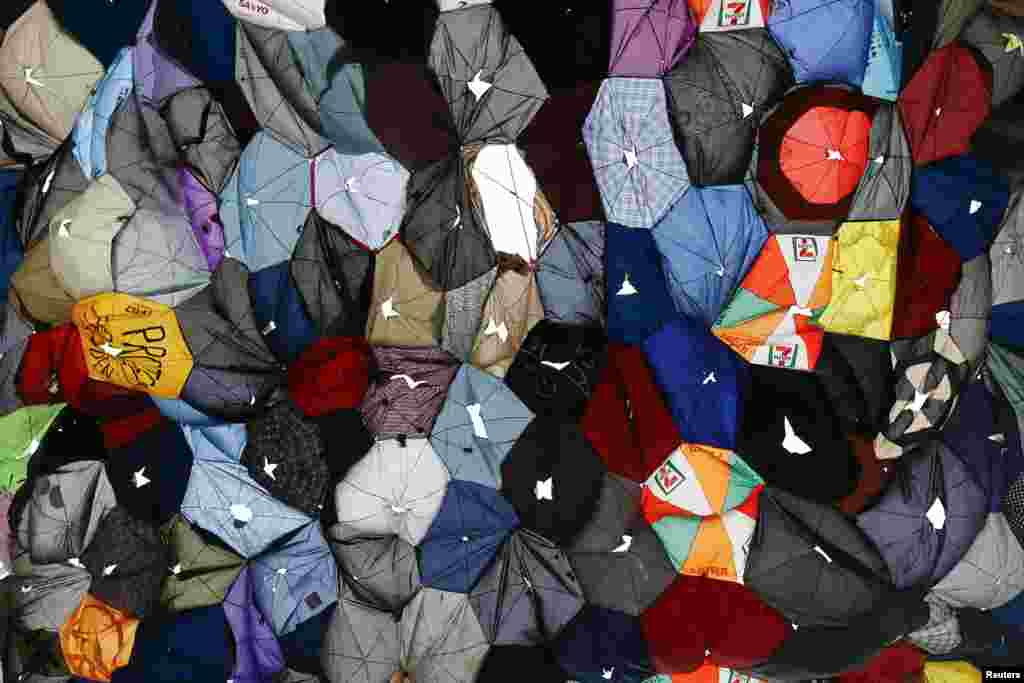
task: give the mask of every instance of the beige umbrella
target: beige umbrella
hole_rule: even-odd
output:
[[[0,47],[0,109],[42,131],[58,143],[69,135],[77,115],[83,107],[95,84],[104,73],[103,67],[95,57],[62,30],[44,0],[38,0],[10,26]]]
[[[437,345],[441,335],[443,292],[431,285],[425,272],[417,264],[409,251],[401,242],[394,240],[378,253],[374,277],[372,299],[367,326],[367,338],[372,345],[384,345],[432,347]]]
[[[33,321],[54,324],[62,324],[71,320],[71,310],[76,300],[65,291],[60,280],[51,266],[49,237],[37,243],[27,251],[25,257],[11,278],[11,290],[17,297],[21,309],[27,318]]]
[[[497,377],[503,377],[531,328],[545,316],[534,272],[523,265],[517,268],[504,269],[499,264],[499,274],[484,306],[483,313],[470,362]]]

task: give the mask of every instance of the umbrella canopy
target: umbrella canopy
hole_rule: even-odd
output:
[[[246,426],[247,442],[241,458],[251,477],[280,501],[313,517],[318,516],[326,496],[330,475],[318,426],[306,417],[293,401],[286,399],[272,405],[264,415],[248,422]]]
[[[273,0],[261,5],[237,5],[233,3],[224,3],[229,11],[237,18],[257,25],[289,31],[306,31],[323,27],[325,23],[325,0]]]
[[[497,645],[523,645],[548,643],[557,636],[584,606],[583,592],[565,555],[550,540],[524,529],[515,531],[502,546],[494,561],[469,595],[469,600],[489,643]]]
[[[926,601],[929,608],[929,618],[926,624],[907,635],[907,641],[928,654],[946,654],[959,648],[963,641],[957,611],[934,596],[927,596]]]
[[[156,10],[161,3],[157,0],[151,4],[148,12],[139,29],[132,53],[133,67],[133,77],[136,83],[136,95],[147,101],[159,104],[178,91],[200,85],[200,81],[183,67],[180,63],[156,46],[153,39],[154,21]]]
[[[988,255],[984,253],[963,264],[961,280],[950,301],[949,333],[953,340],[966,358],[969,368],[973,371],[984,361],[989,333],[989,317],[992,306],[992,271]]]
[[[767,20],[767,26],[773,38],[787,54],[798,82],[837,81],[859,88],[863,82],[867,66],[874,14],[874,6],[872,0],[843,0],[836,2],[821,0],[791,0],[783,5],[776,5]]]
[[[33,561],[41,564],[62,562],[79,557],[92,540],[105,514],[116,505],[114,494],[101,461],[78,461],[61,466],[54,472],[37,478],[17,526],[18,545],[29,552]]]
[[[95,57],[60,27],[46,2],[35,2],[9,26],[0,45],[0,60],[6,65],[0,74],[0,108],[31,129],[39,130],[55,141],[62,141],[70,134],[76,116],[86,102],[90,92],[103,73],[103,67]]]
[[[45,237],[26,252],[25,257],[11,276],[10,285],[13,298],[29,320],[57,325],[67,322],[70,318],[70,312],[75,302],[73,297],[64,290],[51,265],[49,239]]]
[[[1021,311],[1021,302],[1024,298],[1024,217],[1024,193],[1019,191],[1011,195],[1010,201],[996,237],[989,250],[992,278],[991,337],[998,342],[1012,347],[1024,347],[1019,336],[1017,324]]]
[[[178,170],[179,187],[184,201],[185,209],[197,241],[211,272],[216,270],[224,257],[225,245],[224,229],[217,212],[217,198],[198,178],[195,170],[183,165]]]
[[[736,288],[750,269],[768,237],[768,232],[745,187],[741,185],[707,188],[691,188],[653,229],[655,242],[662,257],[662,264],[677,311],[682,315],[703,320],[709,327],[716,321]]]
[[[377,441],[363,459],[354,465],[335,490],[335,502],[338,520],[345,537],[395,534],[415,546],[423,539],[440,509],[449,479],[449,474],[427,439],[404,439]]]
[[[965,554],[984,523],[987,504],[985,493],[974,481],[961,460],[941,442],[931,441],[921,448],[904,467],[899,484],[891,485],[877,505],[859,515],[857,522],[861,529],[874,540],[889,567],[895,586],[902,588],[921,584],[927,587],[945,576]]]
[[[133,517],[126,508],[119,506],[110,510],[100,523],[93,538],[80,559],[92,576],[90,594],[125,615],[141,619],[147,617],[157,605],[163,580],[167,571],[169,555],[167,548],[161,543],[156,526]]]
[[[766,242],[760,254],[713,328],[714,334],[752,363],[792,369],[814,369],[821,355],[824,332],[815,322],[831,299],[831,273],[834,256],[834,243],[825,237],[806,235],[775,235]]]
[[[342,410],[351,410],[358,407],[366,394],[370,370],[370,348],[362,337],[324,337],[308,349],[288,367],[288,394],[307,416],[316,418],[321,417],[331,423],[331,415]],[[324,436],[325,445],[330,448],[329,440]],[[322,433],[324,430],[324,422],[320,421]],[[360,429],[365,430],[359,418]],[[358,413],[352,412],[358,418]]]
[[[39,449],[43,439],[61,411],[66,407],[63,403],[53,405],[25,406],[0,418],[0,442],[3,446],[3,454],[0,458],[0,490],[13,494],[26,482],[28,475],[29,458]]]
[[[784,54],[766,30],[753,28],[740,31],[701,32],[684,60],[663,77],[669,101],[669,117],[693,183],[702,186],[734,184],[742,181],[750,164],[758,124],[762,116],[793,84],[792,74]],[[759,4],[755,2],[745,5],[751,7]]]
[[[1020,46],[1021,38],[1024,34],[1024,17],[994,12],[988,9],[982,9],[968,23],[960,37],[963,42],[974,47],[980,51],[992,67],[992,106],[996,107],[1015,96],[1024,86],[1024,61]]]
[[[229,636],[231,632],[226,621],[224,609],[218,605],[191,610],[187,614],[173,615],[168,618],[146,620],[139,625],[128,665],[115,671],[111,679],[114,683],[167,683],[184,680],[219,680],[228,676],[231,669]]]
[[[183,612],[220,604],[224,601],[229,589],[243,570],[246,562],[215,537],[199,528],[191,526],[181,514],[176,516],[161,528],[161,535],[169,549],[170,559],[161,597],[162,605],[171,612]]]
[[[615,683],[639,683],[654,674],[647,644],[638,618],[621,612],[588,605],[584,607],[563,632],[554,644],[554,651],[560,665],[576,680],[582,683],[597,683],[601,681],[611,681]]]
[[[128,97],[134,87],[132,49],[123,48],[100,80],[96,84],[83,109],[76,119],[71,134],[74,144],[74,154],[85,175],[90,178],[103,175],[106,170],[106,140],[112,114],[124,98]]]
[[[435,347],[440,337],[442,296],[443,292],[431,284],[430,275],[422,269],[412,250],[400,241],[394,239],[378,254],[373,275],[372,298],[366,330],[366,337],[372,345],[397,345]]]
[[[5,663],[6,675],[16,680],[20,678],[29,683],[65,683],[70,680],[70,674],[60,648],[60,642],[58,634],[41,631],[27,632],[15,629],[9,635]]]
[[[248,287],[255,320],[268,346],[276,356],[286,362],[294,361],[303,351],[314,343],[318,336],[314,325],[307,314],[300,293],[294,283],[290,262],[282,262],[248,275]]]
[[[278,545],[253,561],[251,568],[256,606],[265,617],[275,635],[283,636],[293,631],[301,624],[323,612],[338,600],[338,583],[337,566],[331,554],[318,522],[310,521],[307,525]]]
[[[156,425],[144,431],[129,442],[118,448],[111,448],[111,457],[105,465],[119,506],[125,507],[137,518],[163,524],[170,520],[180,508],[184,497],[192,465],[192,452],[181,428],[172,420],[161,419]]]
[[[985,523],[965,554],[949,572],[932,589],[932,594],[939,600],[958,608],[970,607],[976,609],[989,610],[1002,606],[1024,590],[1024,549],[1013,533],[1002,512],[990,512],[985,519]]]
[[[585,221],[573,223],[562,224],[543,250],[536,266],[536,282],[546,318],[559,322],[603,326],[605,309],[605,275],[603,266],[605,243],[605,224],[599,221]]]
[[[212,193],[218,193],[222,190],[241,153],[241,143],[237,137],[222,105],[213,98],[213,94],[208,88],[192,87],[176,92],[168,98],[161,109],[162,116],[166,122],[169,136],[187,165]]]
[[[90,577],[86,569],[65,563],[42,564],[32,562],[27,551],[15,555],[8,588],[13,598],[10,613],[12,624],[18,630],[34,631],[39,630],[56,634],[67,621],[86,594],[90,584]]]
[[[991,112],[992,78],[982,67],[970,49],[957,42],[931,52],[921,68],[906,85],[899,96],[899,104],[910,143],[915,164],[921,166],[949,157],[962,155],[969,152],[969,139]]]
[[[800,627],[817,626],[843,626],[858,616],[867,613],[889,597],[890,587],[886,564],[870,541],[853,522],[837,510],[795,497],[779,489],[769,488],[761,494],[757,525],[750,547],[744,580],[764,601]]]
[[[516,646],[497,646],[490,649],[476,680],[481,683],[495,683],[507,676],[507,672],[514,669],[538,683],[561,683],[568,680],[568,674],[564,672],[549,650],[539,646]]]
[[[312,202],[318,214],[331,223],[339,226],[360,244],[373,251],[378,251],[396,236],[405,207],[405,191],[410,173],[396,161],[379,153],[347,155],[330,148],[313,159],[314,186]]]
[[[694,320],[680,317],[664,326],[643,342],[643,350],[670,409],[676,426],[685,441],[731,449],[735,447],[743,410],[744,384],[746,380],[746,366],[741,357]]]
[[[412,437],[430,433],[435,420],[445,401],[449,388],[460,366],[451,355],[441,349],[393,346],[375,346],[371,348],[376,369],[375,378],[359,408],[369,428],[378,438],[393,438],[402,434]]]
[[[131,656],[140,621],[114,608],[90,594],[87,594],[60,631],[61,649],[71,673],[93,680],[109,682],[113,671],[126,665]]]
[[[903,45],[900,28],[903,19],[895,13],[892,0],[877,0],[874,4],[874,13],[867,64],[861,88],[864,93],[873,97],[893,102],[897,99],[902,82]]]
[[[265,131],[260,131],[243,149],[237,165],[220,194],[220,214],[225,232],[227,252],[254,271],[291,258],[311,205],[311,161],[282,143]]]
[[[878,107],[872,121],[868,145],[868,160],[853,196],[848,215],[849,220],[886,220],[899,218],[903,213],[911,192],[911,171],[913,167],[910,146],[903,124],[900,109],[894,105],[882,103]]]
[[[254,600],[253,572],[246,567],[234,582],[224,600],[223,609],[234,639],[236,651],[232,679],[240,683],[260,683],[271,680],[285,668],[284,657],[276,637],[257,607]]]
[[[503,270],[500,266],[497,276],[484,302],[480,323],[474,342],[469,362],[499,377],[504,376],[531,329],[543,318],[544,314],[534,274],[531,270]]]
[[[71,140],[65,140],[63,144],[57,148],[45,163],[32,171],[35,182],[26,184],[22,212],[16,216],[18,233],[27,251],[45,237],[48,224],[53,215],[76,196],[82,193],[88,185],[88,181],[73,154],[73,146]]]
[[[424,585],[434,588],[459,593],[470,593],[495,559],[499,550],[520,523],[511,504],[490,487],[467,481],[453,480],[449,484],[437,515],[419,546],[419,571]]]
[[[135,2],[119,11],[110,6],[92,8],[92,12],[77,2],[65,0],[54,0],[47,3],[61,28],[72,36],[109,70],[122,46],[133,44],[139,26],[148,12],[150,2]]]
[[[618,0],[614,5],[612,17],[612,39],[609,75],[615,77],[651,78],[660,76],[675,66],[687,52],[693,42],[698,29],[684,0],[653,0],[638,2],[631,0]]]
[[[610,341],[634,345],[639,344],[676,316],[675,310],[666,276],[661,267],[661,257],[652,233],[609,223],[605,229],[604,274],[607,334]]]
[[[655,79],[614,78],[603,81],[594,105],[584,124],[583,135],[589,157],[594,168],[605,214],[610,221],[634,228],[650,228],[661,219],[691,184],[685,162],[673,139],[668,113],[665,86]]]
[[[335,539],[335,528],[328,530],[328,543],[341,572],[343,592],[351,591],[361,600],[389,612],[398,612],[421,588],[421,577],[415,548],[396,535],[346,539]],[[344,531],[339,528],[339,534],[343,537]]]
[[[543,416],[535,419],[528,425],[511,449],[501,467],[501,492],[513,504],[522,526],[562,545],[579,533],[593,514],[599,498],[605,466],[573,421]]]
[[[927,219],[913,212],[904,225],[900,239],[897,272],[895,280],[896,296],[893,311],[892,338],[905,338],[923,336],[937,329],[940,313],[950,310],[951,298],[957,287],[961,271],[959,254],[929,226]]]
[[[456,133],[463,143],[478,142],[513,143],[549,96],[540,77],[519,41],[507,30],[497,9],[488,4],[468,7],[461,11],[444,13],[438,18],[429,50],[429,66],[435,73],[455,124]]]
[[[535,415],[515,394],[512,389],[498,379],[470,365],[462,365],[448,389],[444,404],[434,423],[430,441],[437,455],[444,464],[453,479],[473,482],[497,489],[502,486],[502,466],[513,448],[520,440]]]

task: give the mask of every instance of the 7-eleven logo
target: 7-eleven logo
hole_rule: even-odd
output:
[[[724,0],[721,5],[718,21],[720,27],[746,26],[750,21],[750,4],[749,0]]]
[[[684,482],[686,477],[669,459],[657,471],[654,476],[654,480],[666,496],[670,494]]]

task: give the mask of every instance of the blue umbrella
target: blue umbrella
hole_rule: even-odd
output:
[[[118,54],[114,62],[109,67],[104,76],[96,85],[82,112],[78,115],[72,133],[74,146],[73,153],[86,177],[99,177],[107,171],[106,141],[112,115],[122,102],[134,89],[133,72],[133,48],[124,48]]]
[[[867,66],[874,12],[871,0],[780,0],[767,20],[767,27],[776,41],[788,55],[797,82],[840,81],[859,88],[862,84]]]
[[[653,229],[654,239],[662,258],[662,266],[677,310],[683,315],[704,321],[710,327],[716,320],[758,255],[769,233],[745,186],[733,185],[690,189]]]
[[[605,236],[605,224],[600,221],[583,221],[561,226],[539,256],[536,271],[537,286],[540,294],[546,317],[560,322],[603,325],[605,310],[604,274],[603,263]]]
[[[661,259],[651,231],[631,229],[610,222],[606,227],[604,258],[607,311],[607,330],[609,341],[638,345],[665,323],[676,316],[674,303],[669,293],[668,283],[660,265]]]
[[[902,43],[897,39],[895,29],[895,19],[893,11],[893,0],[875,0],[875,9],[867,65],[862,85],[862,93],[876,98],[895,102],[899,93],[902,76]]]
[[[16,211],[18,207],[18,187],[22,177],[22,172],[9,170],[0,172],[0,307],[4,307],[7,301],[10,278],[17,269],[24,257],[24,251],[16,229]]]
[[[510,503],[492,488],[471,482],[454,480],[449,483],[440,509],[420,546],[420,573],[423,584],[441,590],[468,594],[493,560],[500,546],[519,523],[518,519]]]
[[[255,319],[268,345],[277,357],[286,362],[292,362],[319,337],[318,333],[306,312],[305,307],[291,275],[291,263],[286,261],[249,274],[249,291]]]
[[[223,607],[218,605],[190,610],[165,619],[146,619],[139,626],[128,665],[114,671],[111,677],[112,683],[178,683],[182,681],[213,681],[226,680],[225,674],[231,666],[228,636],[229,631]]]
[[[655,675],[639,618],[619,611],[591,606],[586,606],[560,635],[554,645],[555,654],[562,667],[579,683],[637,683]]]
[[[206,0],[161,0],[157,6],[154,18],[154,39],[157,46],[205,83],[222,83],[234,80],[236,61],[236,30],[237,22],[222,2],[210,2]]]
[[[154,396],[150,396],[150,398],[163,415],[174,422],[194,426],[212,426],[225,423],[222,419],[202,412],[180,399],[167,399]]]

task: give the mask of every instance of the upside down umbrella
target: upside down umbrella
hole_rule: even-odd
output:
[[[714,324],[739,283],[750,269],[768,237],[768,232],[745,187],[740,185],[706,188],[691,188],[652,230],[676,309],[682,315],[702,320],[709,326]]]
[[[401,434],[412,437],[431,433],[434,422],[442,408],[451,385],[460,367],[451,355],[441,349],[393,346],[375,346],[371,348],[377,372],[359,409],[370,430],[379,438],[392,438]]]
[[[798,82],[827,81],[838,81],[860,88],[868,62],[868,51],[874,14],[872,0],[842,0],[835,2],[820,0],[788,0],[775,6],[767,21],[767,26],[773,37],[788,55]]]
[[[94,680],[110,682],[113,671],[126,665],[130,658],[140,621],[114,608],[90,594],[86,594],[82,602],[60,630],[61,648],[70,672]]]
[[[584,124],[583,135],[601,194],[605,214],[610,221],[634,228],[650,228],[662,218],[672,205],[689,188],[690,180],[685,162],[673,139],[668,114],[665,86],[657,79],[615,78],[603,82],[593,107]]]
[[[438,513],[419,546],[419,569],[423,585],[438,589],[459,593],[470,593],[495,559],[500,549],[518,525],[518,519],[511,505],[492,488],[468,481],[453,480],[449,484]]]
[[[176,516],[161,528],[161,535],[169,549],[170,557],[161,597],[162,605],[171,612],[183,612],[222,603],[230,588],[245,567],[245,561],[215,537],[197,527],[192,527],[181,514]]]
[[[536,268],[536,282],[546,318],[566,323],[587,324],[603,326],[605,311],[604,299],[605,295],[604,276],[605,224],[599,221],[584,221],[573,223],[562,224],[541,253]]]
[[[742,182],[750,163],[758,124],[762,116],[793,83],[791,71],[783,53],[764,29],[700,33],[683,61],[663,77],[669,103],[669,118],[694,184],[701,186],[722,185]]]
[[[223,610],[235,641],[236,653],[232,678],[239,683],[260,683],[275,676],[285,668],[284,654],[273,632],[254,602],[253,572],[246,567],[234,582],[224,599]]]
[[[488,4],[468,7],[461,11],[442,13],[436,24],[429,51],[429,66],[435,73],[452,115],[459,139],[464,143],[477,142],[513,143],[548,97],[547,90],[528,56],[514,35],[507,30],[497,9]]]
[[[341,573],[344,591],[350,590],[360,599],[385,611],[397,612],[421,589],[421,579],[416,549],[407,542],[395,535],[342,539],[335,539],[334,528],[328,530],[328,542]]]
[[[453,479],[473,482],[497,489],[502,486],[502,465],[535,416],[505,383],[477,368],[467,364],[461,366],[448,388],[444,403],[434,423],[430,436],[431,445]]]
[[[423,538],[440,509],[449,479],[449,474],[427,439],[402,439],[377,441],[366,455],[351,468],[343,480],[338,484],[334,496],[338,520],[345,537],[396,534],[412,545],[418,544]]]
[[[684,0],[619,0],[613,4],[611,56],[609,66],[609,76],[616,77],[652,78],[660,76],[672,68],[682,59],[693,42],[697,27]]]
[[[1024,57],[1021,53],[1021,40],[1024,35],[1024,21],[1022,17],[993,12],[986,8],[976,14],[966,26],[961,37],[963,42],[976,48],[983,54],[991,66],[993,72],[992,93],[992,107],[997,107],[1004,102],[1013,98],[1024,86]]]
[[[974,481],[960,459],[941,442],[933,441],[922,447],[921,452],[913,454],[909,463],[900,463],[906,469],[888,489],[878,504],[859,515],[856,523],[875,543],[889,568],[895,587],[905,588],[920,584],[926,587],[932,585],[948,573],[963,556],[984,524],[987,505],[985,493]]]
[[[909,142],[903,126],[900,110],[896,105],[882,103],[876,111],[871,124],[868,147],[867,163],[854,193],[848,216],[849,220],[885,220],[894,219],[902,215],[910,195],[913,164]]]

